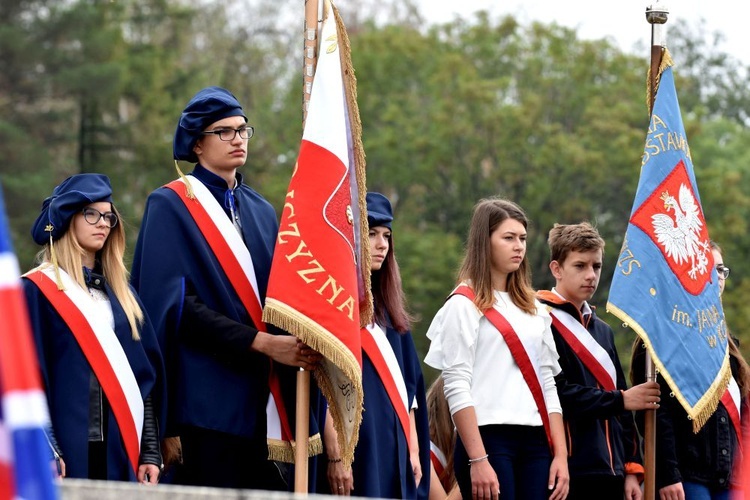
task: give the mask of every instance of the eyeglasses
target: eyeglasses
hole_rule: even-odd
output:
[[[223,128],[202,132],[203,135],[217,135],[221,141],[233,141],[238,133],[242,140],[249,140],[254,134],[254,128],[251,126],[244,126],[237,129]]]
[[[729,277],[730,273],[730,268],[723,265],[717,265],[716,268],[718,274],[720,279],[724,279],[725,280]]]
[[[86,222],[91,225],[96,225],[103,218],[107,227],[112,228],[116,226],[118,222],[118,216],[113,212],[108,212],[102,213],[95,209],[90,207],[87,207],[82,210],[82,213]]]

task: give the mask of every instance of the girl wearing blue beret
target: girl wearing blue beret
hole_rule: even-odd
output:
[[[23,282],[51,418],[49,438],[60,476],[66,477],[134,481],[157,484],[161,465],[158,421],[161,414],[163,373],[161,357],[155,335],[138,298],[128,284],[128,274],[124,264],[125,232],[111,198],[112,191],[108,177],[97,174],[73,175],[61,183],[45,201],[32,230],[33,239],[44,247],[38,257],[40,265],[24,275]]]
[[[363,349],[362,364],[364,408],[358,441],[351,470],[345,470],[342,465],[335,433],[330,418],[326,419],[324,439],[328,458],[328,477],[332,494],[366,497],[411,499],[428,497],[430,480],[429,443],[429,431],[424,381],[419,360],[410,331],[411,318],[406,309],[400,274],[394,251],[391,225],[393,218],[390,201],[383,194],[371,192],[366,195],[368,215],[374,309],[374,322],[362,330],[361,335]]]

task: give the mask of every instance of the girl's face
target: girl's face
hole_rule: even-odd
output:
[[[490,234],[491,248],[492,269],[493,273],[502,276],[506,276],[510,273],[518,270],[525,255],[527,233],[522,223],[514,219],[509,218],[504,221]]]
[[[723,258],[720,252],[716,249],[712,249],[712,254],[714,259],[714,263],[716,268],[723,267],[724,265]],[[722,274],[719,272],[718,280],[720,295],[723,293],[725,286],[726,281]]]
[[[389,228],[382,226],[378,226],[369,229],[369,236],[371,259],[371,271],[379,271],[381,268],[390,248],[391,231]]]
[[[108,202],[96,202],[87,206],[80,212],[74,216],[71,222],[71,228],[78,243],[86,252],[88,257],[92,259],[98,251],[102,249],[111,231],[111,227],[115,226],[117,220],[115,215],[112,211],[112,205]]]

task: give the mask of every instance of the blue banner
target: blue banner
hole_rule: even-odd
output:
[[[681,116],[671,66],[662,72],[650,122],[642,162],[641,174],[625,238],[611,285],[607,309],[634,330],[644,342],[657,368],[693,421],[696,431],[713,412],[727,385],[730,374],[726,328],[706,223],[702,209],[689,148]]]

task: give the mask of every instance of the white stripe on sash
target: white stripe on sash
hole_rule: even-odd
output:
[[[245,243],[235,227],[216,199],[204,184],[193,176],[188,174],[187,178],[197,199],[206,211],[217,228],[222,235],[232,251],[244,272],[246,277],[251,284],[257,298],[260,297],[258,289],[258,285],[251,254]],[[182,178],[179,179],[184,182]]]
[[[430,450],[438,460],[443,467],[447,467],[447,460],[445,455],[443,452],[434,442],[430,441]]]
[[[584,326],[571,315],[565,311],[553,308],[549,313],[560,321],[565,328],[575,337],[600,365],[611,380],[614,387],[617,387],[617,374],[615,366],[607,351],[597,342]]]
[[[730,377],[729,386],[728,384],[727,390],[731,397],[732,402],[734,403],[737,414],[741,416],[741,399],[740,390],[736,381],[734,377]]]
[[[64,292],[83,315],[94,333],[121,387],[134,422],[138,438],[138,445],[140,445],[144,421],[144,404],[137,381],[124,351],[113,329],[109,326],[109,322],[103,318],[91,296],[78,285],[63,269],[59,269],[60,278],[65,289]],[[55,278],[54,270],[49,265],[39,270],[54,282]]]
[[[389,371],[399,392],[400,398],[408,415],[410,409],[409,407],[406,387],[403,375],[392,347],[388,341],[384,330],[378,324],[372,324],[367,326],[367,330],[370,332],[378,347],[385,361]]]

